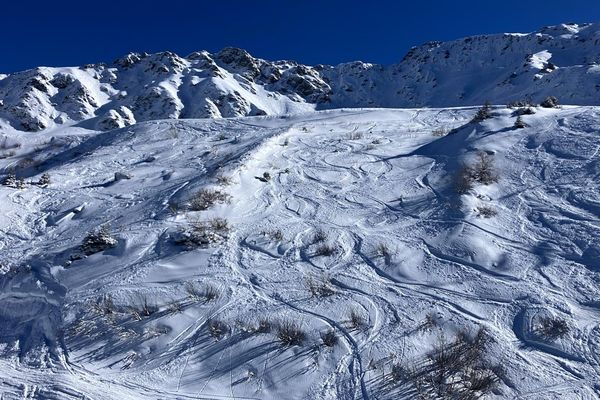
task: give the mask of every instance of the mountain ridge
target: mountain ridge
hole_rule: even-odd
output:
[[[9,125],[21,131],[39,131],[64,125],[77,125],[85,128],[107,130],[124,127],[139,121],[162,119],[213,118],[289,114],[317,109],[376,107],[390,108],[468,106],[481,104],[487,100],[498,104],[527,98],[538,102],[551,95],[558,97],[563,103],[577,105],[596,105],[600,99],[600,24],[560,24],[526,34],[510,33],[474,36],[446,42],[428,42],[410,49],[398,64],[383,65],[354,61],[333,66],[320,64],[309,66],[292,61],[269,61],[254,57],[244,50],[228,46],[215,54],[205,51],[193,52],[184,58],[170,51],[155,53],[130,53],[109,63],[88,64],[78,67],[42,67],[0,76],[0,127]]]

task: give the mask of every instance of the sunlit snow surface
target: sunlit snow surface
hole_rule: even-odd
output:
[[[151,121],[104,133],[73,128],[33,134],[7,130],[7,140],[22,143],[0,164],[7,169],[14,168],[30,183],[46,171],[53,181],[46,189],[28,183],[23,191],[0,186],[0,246],[4,275],[0,276],[0,388],[3,398],[76,399],[384,399],[413,398],[414,393],[385,381],[393,362],[409,364],[423,358],[441,336],[485,326],[493,339],[488,356],[506,371],[491,399],[595,399],[600,397],[599,239],[600,107],[566,107],[524,116],[529,128],[514,130],[512,110],[498,108],[493,119],[470,125],[473,108],[388,110],[353,109],[313,113],[289,117],[258,117],[228,120]],[[225,243],[189,251],[172,241],[182,226],[214,217],[226,218],[233,229]],[[482,150],[492,154],[500,179],[497,184],[476,187],[459,197],[453,189],[455,171]],[[308,335],[302,346],[282,347],[274,333],[246,332],[262,318],[297,321]],[[106,223],[119,241],[115,248],[69,263],[87,232]],[[190,195],[203,187],[216,188],[232,195],[231,201],[198,213],[185,210]],[[550,342],[535,335],[534,325],[541,316],[557,316],[569,322],[569,334]],[[189,285],[218,287],[219,297],[210,301],[196,301],[189,296]],[[328,280],[334,293],[327,297],[311,296],[309,281]],[[219,341],[209,334],[208,319],[219,319],[230,328]],[[321,229],[334,254],[320,256],[313,236]],[[334,348],[322,346],[320,334],[331,328],[340,336]],[[155,310],[151,315],[136,319],[130,309],[145,301]],[[115,304],[110,316],[92,305],[108,295]],[[352,309],[365,318],[364,328],[352,330],[348,320]],[[487,205],[497,211],[496,217],[484,218],[476,211]],[[132,178],[113,182],[115,171],[130,174]],[[231,177],[231,185],[220,185],[216,178]],[[386,258],[377,250],[381,243],[390,250]],[[445,136],[431,134],[440,128],[453,132]],[[258,180],[267,171],[271,180]],[[436,324],[424,325],[429,315]]]

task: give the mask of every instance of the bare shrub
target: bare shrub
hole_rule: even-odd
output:
[[[466,165],[462,165],[458,170],[456,174],[454,186],[457,193],[462,194],[469,192],[473,188],[472,169]]]
[[[201,189],[193,195],[189,202],[189,209],[193,211],[201,211],[206,210],[216,204],[229,203],[232,196],[219,190],[205,189]]]
[[[229,177],[224,175],[221,175],[216,177],[216,181],[218,185],[223,186],[229,186],[229,185],[233,184],[233,182],[232,178]]]
[[[455,188],[458,193],[465,193],[472,189],[474,183],[479,183],[484,185],[488,185],[498,181],[499,177],[495,169],[492,156],[483,151],[477,152],[477,158],[474,164],[470,166],[464,165],[458,169],[455,181]]]
[[[261,234],[262,235],[269,238],[270,239],[276,241],[282,241],[284,238],[282,231],[279,229],[276,229],[272,230],[262,231]]]
[[[479,183],[486,185],[493,183],[498,181],[499,177],[495,170],[493,162],[493,158],[485,152],[481,151],[477,155],[477,159],[475,163],[472,168],[472,174],[473,180]]]
[[[215,319],[209,319],[207,323],[208,332],[214,339],[219,340],[223,338],[229,331],[229,326],[221,320]]]
[[[486,357],[486,350],[491,338],[485,329],[481,329],[472,337],[464,332],[458,334],[454,340],[448,343],[442,334],[433,350],[429,354],[426,362],[422,363],[410,376],[410,380],[414,385],[420,395],[428,398],[432,396],[439,398],[464,399],[477,399],[492,391],[499,381],[497,368],[491,366],[489,361]]]
[[[417,329],[422,331],[426,331],[430,330],[435,327],[438,326],[438,323],[436,315],[434,313],[430,313],[425,316],[425,318],[421,324],[419,325]]]
[[[138,300],[133,302],[134,304],[131,309],[131,313],[133,317],[137,320],[141,320],[146,317],[148,317],[158,311],[158,307],[150,303],[146,295],[141,295],[136,299]]]
[[[270,173],[268,172],[264,172],[262,176],[255,176],[255,180],[256,179],[262,182],[269,182],[271,179],[272,178]]]
[[[105,316],[112,315],[116,313],[116,308],[113,301],[112,296],[107,294],[108,295],[104,295],[92,303],[92,309],[97,313]]]
[[[108,249],[113,247],[117,245],[117,240],[113,236],[110,231],[107,225],[102,225],[101,227],[88,233],[84,239],[80,247],[83,253],[87,255],[91,255]]]
[[[174,237],[177,244],[183,245],[190,249],[193,249],[199,247],[205,247],[215,243],[219,243],[227,239],[230,229],[228,221],[222,218],[216,218],[206,221],[197,221],[180,231],[178,236]]]
[[[536,329],[536,333],[540,336],[546,339],[551,340],[555,340],[566,335],[570,332],[570,328],[566,320],[559,317],[542,317],[538,322]]]
[[[388,259],[391,257],[391,253],[389,247],[384,243],[379,243],[376,248],[376,254],[380,257],[384,257],[382,258]]]
[[[493,217],[497,215],[497,210],[489,206],[478,206],[476,210],[477,214],[481,217],[485,218],[489,218]]]
[[[168,306],[168,312],[171,314],[178,314],[183,312],[183,305],[181,302],[177,301],[172,301]]]
[[[299,324],[291,320],[284,320],[278,324],[277,330],[276,334],[278,339],[282,345],[287,346],[291,346],[302,345],[306,338],[306,333],[304,332]]]
[[[327,297],[331,296],[335,294],[335,290],[331,286],[329,280],[324,277],[318,279],[312,278],[308,278],[306,283],[309,290],[314,297]]]
[[[319,229],[319,230],[316,231],[313,236],[312,241],[313,244],[324,242],[327,240],[327,235],[324,231]]]
[[[272,323],[270,319],[266,317],[263,317],[258,320],[256,327],[256,333],[267,333],[271,332],[273,324]]]
[[[217,299],[220,295],[219,289],[212,285],[208,284],[204,285],[204,287],[199,287],[189,281],[185,286],[185,289],[189,296],[193,301],[200,302],[209,302]]]
[[[320,334],[321,340],[323,344],[324,345],[328,347],[333,347],[337,345],[339,339],[337,335],[334,330],[329,330]]]
[[[324,243],[324,244],[319,245],[315,250],[315,256],[325,256],[327,257],[332,255],[336,253],[336,248],[333,246]]]
[[[48,173],[43,173],[37,183],[37,185],[41,186],[42,187],[46,187],[51,183],[50,176]]]
[[[364,327],[366,322],[364,318],[356,309],[352,309],[350,312],[348,322],[351,329],[356,330],[360,330]]]

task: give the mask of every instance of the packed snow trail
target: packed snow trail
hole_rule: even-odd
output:
[[[46,171],[53,181],[46,189],[30,183],[23,190],[1,187],[0,243],[3,253],[0,319],[0,388],[5,398],[398,399],[415,397],[414,386],[392,380],[394,365],[418,366],[443,336],[485,327],[493,339],[488,352],[490,363],[505,366],[497,387],[488,398],[600,398],[596,378],[600,370],[600,335],[598,293],[600,219],[598,139],[600,110],[593,107],[539,108],[525,119],[529,128],[513,129],[513,110],[498,107],[493,118],[477,124],[469,123],[476,109],[416,110],[337,110],[281,118],[265,117],[225,120],[154,121],[104,133],[69,129],[53,132],[53,142],[42,134],[11,133],[11,139],[24,142],[16,155],[0,162],[15,167],[31,183]],[[460,163],[471,163],[480,151],[492,154],[499,181],[458,195],[453,186]],[[226,219],[231,229],[225,241],[191,250],[175,243],[181,228],[216,217]],[[79,246],[85,234],[106,223],[117,240],[116,247],[82,258]],[[200,211],[190,211],[188,201],[202,187],[227,192],[232,199]],[[553,341],[538,335],[539,322],[548,316],[562,319],[570,330]],[[283,346],[277,325],[293,320],[306,336],[293,346]],[[334,331],[338,344],[326,347],[323,336]],[[486,208],[496,212],[487,219],[481,215]]]

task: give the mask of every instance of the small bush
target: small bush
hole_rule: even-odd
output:
[[[466,165],[462,165],[458,170],[456,175],[455,182],[454,186],[457,193],[462,194],[469,192],[473,187],[472,169]]]
[[[518,101],[513,101],[508,103],[507,106],[509,108],[526,108],[535,107],[535,104],[530,100],[516,100]]]
[[[282,231],[279,229],[275,229],[277,230],[262,231],[261,234],[266,237],[267,237],[272,240],[277,241],[282,241],[284,238]]]
[[[553,96],[547,96],[540,104],[540,106],[546,108],[557,108],[559,104],[557,98]]]
[[[527,127],[527,125],[523,120],[522,116],[520,114],[515,121],[514,126],[515,129],[521,129]]]
[[[479,152],[477,155],[477,160],[472,169],[472,176],[475,181],[482,184],[487,185],[498,181],[499,178],[496,172],[493,164],[493,160],[491,156],[484,152]]]
[[[216,204],[228,203],[232,197],[228,194],[218,190],[205,189],[201,189],[193,195],[189,202],[189,209],[193,211],[203,211],[208,209]]]
[[[83,240],[81,247],[82,252],[86,255],[91,255],[108,249],[113,247],[117,245],[117,240],[113,237],[107,225],[102,225],[100,228],[89,233]]]
[[[168,305],[168,312],[171,314],[178,314],[183,312],[183,305],[181,302],[177,301],[174,301]]]
[[[516,110],[515,114],[518,116],[525,115],[533,115],[536,113],[533,107],[524,107],[524,108],[520,108]]]
[[[93,303],[92,304],[92,309],[97,313],[101,315],[112,315],[116,313],[116,308],[113,301],[112,296],[108,295],[104,295]]]
[[[391,253],[388,247],[385,243],[379,243],[376,248],[376,254],[380,257],[387,259],[390,257],[391,257]]]
[[[137,302],[131,310],[133,317],[137,320],[141,320],[146,317],[148,317],[155,313],[159,309],[155,305],[151,305],[148,300],[147,296],[143,295],[138,298]]]
[[[233,184],[233,179],[227,176],[221,175],[216,177],[216,181],[218,185],[223,186],[228,186],[232,184]]]
[[[255,329],[256,333],[267,333],[271,332],[272,328],[272,324],[271,320],[265,317],[261,317],[258,321]]]
[[[477,123],[477,122],[481,122],[487,119],[491,118],[491,110],[492,110],[490,102],[486,102],[477,112],[473,118],[472,117],[472,122]]]
[[[475,182],[486,185],[493,183],[498,181],[499,177],[495,170],[492,157],[486,153],[481,151],[477,155],[477,161],[471,166],[464,165],[458,170],[455,182],[455,188],[458,193],[467,193],[472,187]]]
[[[320,334],[321,340],[323,344],[324,345],[328,347],[333,347],[337,344],[339,339],[334,330],[329,330]]]
[[[227,220],[220,218],[216,218],[206,221],[198,221],[193,223],[188,227],[179,232],[179,235],[174,239],[177,244],[183,245],[190,249],[193,249],[199,247],[205,247],[215,243],[219,243],[227,239],[230,228]]]
[[[365,321],[363,317],[357,310],[354,309],[350,312],[349,316],[349,320],[348,320],[350,328],[354,330],[359,330],[363,328],[365,324]]]
[[[37,185],[41,186],[42,187],[46,187],[51,183],[50,176],[48,173],[43,173],[37,183]]]
[[[328,257],[334,254],[335,254],[336,250],[333,246],[326,244],[321,244],[316,248],[315,252],[315,256],[323,256]]]
[[[268,172],[264,172],[262,176],[255,176],[255,180],[256,179],[262,182],[269,182],[271,179],[271,174]]]
[[[570,330],[570,328],[566,320],[558,317],[542,317],[539,321],[536,331],[542,337],[551,340],[555,340],[568,334]]]
[[[217,299],[220,295],[219,289],[209,284],[206,285],[202,288],[197,287],[197,286],[190,282],[185,284],[185,289],[189,297],[194,301],[198,302],[200,301],[205,302],[209,302]]]
[[[15,174],[13,172],[9,172],[3,181],[3,185],[6,186],[13,188],[19,189],[23,189],[25,188],[25,184],[24,179],[20,178],[17,178]]]
[[[325,242],[327,239],[327,234],[322,230],[317,230],[313,236],[312,241],[313,244]]]
[[[208,332],[211,336],[217,340],[222,339],[229,331],[229,326],[225,323],[217,319],[209,319],[207,323]]]
[[[483,217],[484,218],[489,218],[493,217],[497,215],[497,211],[493,208],[488,206],[481,206],[476,209],[476,210],[479,216]]]
[[[318,279],[309,278],[307,281],[307,286],[312,295],[312,296],[321,298],[323,297],[327,297],[331,296],[335,294],[335,290],[331,286],[328,280],[324,278]]]
[[[302,330],[300,325],[293,321],[289,320],[284,321],[279,323],[277,330],[277,337],[283,346],[297,346],[302,345],[306,338],[306,333]]]

